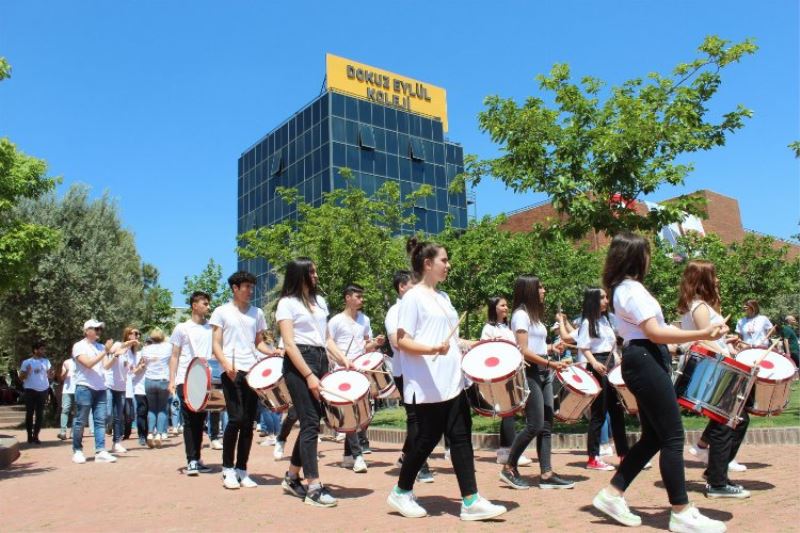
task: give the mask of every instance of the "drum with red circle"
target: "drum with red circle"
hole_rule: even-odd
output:
[[[747,405],[746,410],[750,413],[757,416],[767,416],[780,414],[788,405],[790,400],[792,382],[796,379],[797,368],[792,360],[771,350],[761,361],[756,376],[752,405]],[[736,361],[751,367],[764,355],[764,349],[747,349],[736,355]]]
[[[387,369],[388,367],[385,363],[385,356],[380,352],[369,352],[356,357],[353,361],[353,365],[354,369],[364,373],[370,382],[371,395],[375,398],[387,398],[393,395],[396,390],[396,386],[392,375]]]
[[[247,375],[247,383],[256,393],[265,406],[275,412],[280,413],[286,411],[291,405],[291,398],[283,374],[284,357],[278,355],[274,355],[265,358],[253,365]]]
[[[359,431],[366,429],[371,421],[373,413],[370,401],[370,381],[363,373],[353,370],[339,369],[324,375],[320,381],[323,412],[327,424],[331,429],[343,433]]]
[[[473,409],[480,415],[506,417],[511,416],[524,407],[530,391],[527,384],[522,354],[514,343],[503,340],[486,340],[477,343],[464,355],[461,365],[463,372],[472,385],[467,391],[468,398]]]
[[[576,422],[581,419],[583,415],[600,393],[600,386],[597,380],[586,370],[582,367],[577,365],[570,365],[564,369],[556,372],[556,377],[562,386],[558,393],[559,403],[558,409],[554,414],[558,420],[569,423]]]
[[[627,414],[632,415],[638,414],[638,405],[635,397],[631,391],[628,388],[623,379],[621,369],[621,365],[618,365],[608,372],[608,381],[614,388],[619,398],[620,403]]]

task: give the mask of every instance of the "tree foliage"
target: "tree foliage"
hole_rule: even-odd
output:
[[[142,296],[141,311],[139,319],[139,327],[145,332],[158,327],[167,332],[173,329],[175,322],[175,313],[172,307],[172,292],[159,284],[159,271],[153,264],[143,263],[141,268],[142,290]]]
[[[203,291],[209,294],[211,297],[210,307],[212,311],[218,306],[232,299],[232,293],[223,275],[222,266],[210,258],[208,263],[199,274],[185,277],[182,293],[186,298],[186,304],[189,305],[189,299],[192,293],[196,291]]]
[[[757,50],[751,40],[734,44],[711,35],[699,46],[699,58],[676,66],[669,76],[651,72],[645,79],[637,78],[607,90],[599,79],[587,76],[574,83],[568,64],[556,64],[548,75],[538,75],[539,89],[552,95],[553,106],[537,96],[530,97],[521,105],[509,98],[490,96],[485,101],[486,109],[479,114],[480,128],[499,144],[504,155],[483,161],[470,156],[462,182],[475,184],[485,175],[494,176],[516,192],[534,191],[547,193],[561,217],[547,229],[576,239],[593,230],[614,234],[623,229],[652,231],[680,220],[688,213],[703,216],[702,200],[694,197],[678,198],[662,209],[642,214],[630,208],[630,202],[652,193],[664,185],[681,185],[693,168],[690,163],[683,163],[686,154],[724,145],[727,135],[741,128],[752,112],[741,105],[715,120],[709,116],[708,104],[721,86],[721,70]]]

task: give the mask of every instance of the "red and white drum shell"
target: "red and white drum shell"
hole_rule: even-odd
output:
[[[322,390],[321,394],[323,412],[326,423],[333,430],[344,433],[359,431],[366,429],[371,421],[373,413],[370,401],[370,381],[363,373],[352,370],[340,369],[329,373],[323,376],[320,382]]]
[[[621,365],[618,365],[611,370],[608,374],[608,381],[614,388],[619,398],[621,404],[626,413],[630,415],[634,415],[638,414],[638,405],[635,397],[625,384],[622,376]]]
[[[515,344],[504,340],[486,340],[477,343],[464,355],[461,366],[466,378],[473,383],[467,391],[468,398],[473,409],[480,415],[493,417],[497,416],[504,417],[511,416],[523,408],[530,393],[525,376],[523,356]]]
[[[370,382],[370,390],[373,398],[388,398],[395,392],[396,386],[393,378],[385,362],[385,356],[380,352],[369,352],[356,357],[353,361],[353,365],[354,369],[364,373]]]
[[[570,423],[576,422],[582,418],[583,414],[590,406],[600,393],[600,386],[597,380],[585,369],[577,365],[571,365],[555,374],[562,386],[559,392],[559,408],[554,414],[557,419],[563,422]]]
[[[767,416],[780,414],[789,404],[791,392],[791,383],[796,379],[797,369],[793,361],[778,353],[770,351],[760,363],[756,376],[753,395],[753,403],[745,408],[750,413],[757,416]],[[747,349],[736,355],[736,360],[752,368],[757,360],[764,354],[764,349]]]
[[[212,383],[212,373],[209,365],[205,358],[197,357],[190,361],[186,371],[183,390],[184,394],[184,402],[188,409],[194,412],[217,412],[225,410],[225,398],[220,385]]]
[[[247,375],[247,383],[256,393],[264,405],[271,410],[278,413],[286,411],[291,405],[291,398],[283,374],[284,357],[273,355],[265,358],[253,365]]]

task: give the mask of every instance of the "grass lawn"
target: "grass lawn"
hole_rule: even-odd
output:
[[[765,417],[751,415],[750,428],[800,426],[800,382],[793,382],[789,406],[784,412],[777,416]],[[370,426],[374,427],[405,429],[405,412],[403,408],[388,408],[377,411]],[[480,433],[499,433],[500,420],[473,414],[473,432]],[[683,412],[683,423],[686,430],[702,429],[707,425],[708,419],[699,415]],[[587,431],[588,424],[586,420],[573,424],[564,424],[556,421],[554,432],[559,433],[583,433]],[[626,417],[627,421],[626,425],[629,430],[634,431],[638,430],[638,421],[632,417]],[[525,424],[520,415],[516,419],[517,428],[519,429]]]

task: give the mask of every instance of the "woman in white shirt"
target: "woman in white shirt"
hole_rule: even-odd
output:
[[[125,400],[128,378],[128,373],[131,367],[130,350],[138,345],[138,338],[132,334],[137,329],[129,325],[123,332],[123,342],[115,343],[107,357],[111,360],[110,365],[106,370],[105,376],[107,389],[110,397],[110,408],[112,423],[113,453],[124,453],[128,450],[121,444],[124,434],[124,415],[126,399]]]
[[[738,321],[736,327],[736,332],[739,336],[741,340],[740,345],[741,350],[753,348],[766,348],[770,345],[769,336],[775,328],[768,318],[760,313],[760,307],[758,301],[754,299],[748,299],[744,304],[742,308],[746,315]]]
[[[511,447],[508,459],[500,473],[500,480],[516,489],[526,490],[531,486],[520,475],[517,468],[523,452],[535,437],[537,441],[537,451],[541,474],[539,487],[543,489],[572,489],[575,483],[564,479],[554,473],[551,464],[551,435],[554,413],[553,390],[553,370],[560,370],[566,367],[565,363],[550,360],[548,354],[558,348],[547,344],[547,329],[543,322],[545,309],[544,300],[546,291],[538,277],[529,275],[517,277],[514,284],[513,309],[511,328],[514,332],[517,344],[529,365],[526,370],[527,381],[530,391],[525,407],[526,426],[515,438]]]
[[[686,489],[683,454],[684,432],[676,395],[671,378],[671,365],[666,343],[682,343],[707,339],[716,340],[726,333],[727,328],[709,326],[700,330],[681,330],[666,325],[660,305],[642,284],[650,264],[650,243],[640,235],[626,232],[613,237],[606,259],[603,274],[603,283],[612,301],[619,335],[624,339],[622,358],[622,374],[626,385],[637,400],[641,425],[641,437],[624,458],[609,485],[600,491],[593,500],[593,506],[624,525],[637,526],[641,524],[641,518],[630,511],[624,498],[625,491],[651,458],[660,451],[660,473],[672,507],[669,525],[671,531],[724,532],[726,528],[724,523],[704,516],[689,502]]]
[[[142,355],[146,362],[145,373],[145,391],[148,408],[148,426],[147,445],[151,448],[155,447],[160,448],[163,441],[167,439],[167,414],[169,395],[168,387],[169,381],[169,363],[172,353],[172,344],[166,341],[164,332],[159,328],[154,328],[149,335],[149,339],[153,342],[143,348]]]
[[[283,373],[300,426],[300,431],[293,449],[289,468],[282,483],[284,490],[297,497],[303,498],[305,503],[319,507],[335,507],[338,502],[321,482],[318,467],[317,447],[319,430],[319,421],[322,416],[322,408],[320,402],[320,380],[328,371],[328,358],[326,348],[340,365],[346,368],[352,368],[351,363],[328,334],[327,319],[329,313],[326,301],[318,292],[316,267],[311,259],[302,257],[291,261],[287,264],[285,278],[275,315],[285,347]],[[302,466],[308,484],[307,488],[300,483],[299,472]]]
[[[416,501],[412,491],[417,474],[443,435],[449,437],[451,457],[462,498],[460,518],[464,520],[481,520],[493,518],[507,512],[505,507],[493,504],[479,495],[475,478],[474,457],[471,441],[471,415],[465,391],[457,332],[458,316],[447,295],[435,287],[446,279],[450,267],[446,249],[434,243],[418,242],[412,236],[407,245],[413,271],[419,282],[404,295],[400,303],[398,319],[397,338],[403,372],[403,401],[415,405],[419,429],[416,444],[404,458],[397,484],[386,500],[390,507],[405,517],[422,517],[428,513]]]
[[[617,454],[621,458],[628,454],[628,449],[623,408],[619,403],[613,387],[608,380],[607,374],[619,361],[615,351],[616,343],[616,334],[610,323],[608,315],[608,300],[606,292],[599,288],[587,288],[584,293],[581,324],[574,338],[579,352],[585,356],[590,373],[597,379],[601,386],[600,393],[591,404],[591,414],[587,437],[587,450],[588,456],[587,469],[607,471],[611,471],[615,468],[599,458],[600,444],[600,433],[608,412],[610,424]]]

